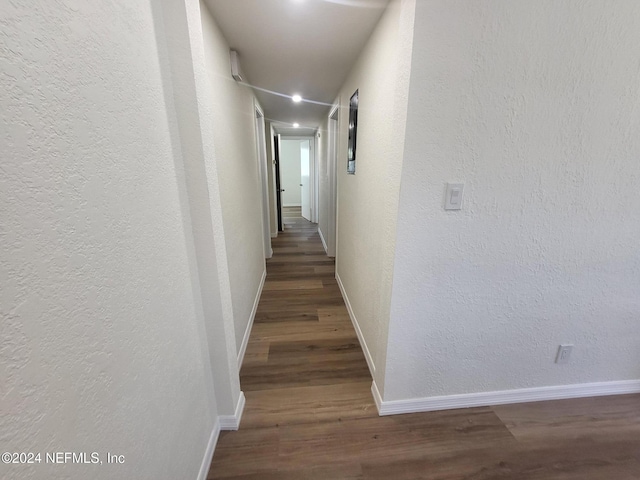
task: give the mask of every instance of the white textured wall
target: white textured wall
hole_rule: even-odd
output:
[[[2,368],[0,375],[0,443],[2,451],[93,451],[126,455],[125,465],[43,465],[28,467],[0,465],[0,477],[8,479],[116,478],[157,479],[196,478],[216,412],[215,398],[211,397],[195,309],[183,223],[150,2],[15,1],[0,4],[0,149],[2,153],[0,184],[0,361]]]
[[[206,65],[209,74],[211,110],[213,115],[213,129],[211,133],[215,144],[216,166],[218,175],[228,262],[228,272],[231,284],[231,292],[235,322],[236,346],[240,349],[249,323],[253,305],[259,293],[260,282],[265,271],[265,258],[262,229],[261,184],[259,178],[255,129],[255,114],[254,97],[250,89],[239,84],[232,79],[230,71],[229,54],[230,48],[205,4],[201,2],[202,23]]]
[[[400,200],[385,400],[542,386],[640,378],[640,194],[640,109],[640,4],[636,1],[473,1],[436,0],[417,2],[416,23],[406,145]],[[443,211],[444,184],[449,181],[466,182],[463,211]],[[554,365],[557,345],[564,342],[576,344],[569,365]]]
[[[376,369],[375,378],[382,384],[387,338],[397,212],[409,83],[410,61],[415,0],[394,0],[389,5],[340,92],[340,132],[337,163],[338,181],[337,272],[362,333]],[[356,175],[346,175],[348,132],[349,99],[359,88],[359,106]]]
[[[178,188],[183,212],[184,231],[189,245],[189,257],[195,303],[200,306],[197,310],[201,319],[199,335],[205,344],[206,362],[211,367],[219,415],[233,415],[241,398],[233,309],[220,197],[220,183],[217,173],[215,147],[210,133],[213,129],[208,76],[205,61],[200,4],[197,0],[178,2],[174,0],[163,0],[151,3],[156,17],[156,32],[161,60],[167,107],[174,150]]]

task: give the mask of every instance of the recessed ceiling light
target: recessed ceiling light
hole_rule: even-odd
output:
[[[296,94],[292,96],[292,101],[296,103],[297,103],[301,102],[302,98],[299,94]]]
[[[299,126],[299,123],[293,123],[293,127],[296,128],[300,127]]]

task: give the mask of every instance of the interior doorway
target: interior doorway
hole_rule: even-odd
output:
[[[277,221],[277,228],[279,232],[282,232],[284,228],[283,224],[282,207],[282,190],[280,170],[280,156],[281,152],[280,147],[281,142],[279,133],[273,137],[274,145],[274,158],[276,199]]]
[[[314,188],[315,176],[315,137],[280,137],[279,168],[281,203],[282,208],[299,208],[302,217],[313,223],[318,223],[314,215],[317,210],[316,201],[316,188]]]
[[[312,198],[311,200],[310,169],[310,154],[311,148],[309,140],[302,140],[300,143],[300,163],[301,167],[300,174],[301,204],[301,216],[310,222],[312,220],[311,211],[311,206]]]

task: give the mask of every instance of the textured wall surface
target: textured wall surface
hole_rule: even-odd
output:
[[[176,168],[176,175],[188,250],[196,310],[199,318],[200,336],[206,356],[203,363],[210,368],[214,383],[218,415],[233,415],[241,397],[240,392],[234,319],[220,196],[220,183],[217,173],[215,147],[211,134],[213,117],[209,95],[210,86],[205,61],[200,3],[196,0],[178,2],[174,0],[163,0],[151,3],[156,19],[155,23],[164,84],[166,101]]]
[[[0,4],[0,220],[0,365],[0,443],[2,451],[99,452],[104,461],[107,452],[125,455],[124,465],[44,465],[29,467],[0,465],[2,479],[32,478],[155,479],[195,478],[215,416],[215,399],[208,397],[190,275],[152,14],[148,1],[110,2],[16,0]]]
[[[640,196],[637,189],[640,182],[640,3],[633,1],[466,1],[418,1],[406,142],[399,211],[385,400],[532,387],[640,378]],[[445,182],[460,181],[466,184],[463,211],[443,211]],[[569,365],[553,364],[559,343],[576,344]]]
[[[225,236],[235,324],[236,344],[239,351],[249,322],[251,313],[265,268],[265,257],[262,228],[261,185],[259,179],[255,127],[254,96],[249,88],[238,84],[232,79],[229,64],[229,47],[205,4],[201,2],[202,24],[207,68],[209,75],[211,108],[213,116],[213,130],[211,134],[215,143],[216,167],[218,174]]]
[[[391,2],[350,74],[340,92],[340,132],[337,167],[338,181],[338,211],[336,268],[376,366],[376,379],[381,380],[383,375],[390,296],[397,209],[402,162],[404,130],[407,110],[413,18],[415,1],[397,0]],[[349,113],[349,99],[359,89],[359,105],[356,175],[346,175]]]

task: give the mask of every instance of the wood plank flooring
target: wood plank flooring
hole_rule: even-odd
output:
[[[334,277],[333,259],[326,257],[314,225],[299,217],[299,209],[285,209],[285,231],[273,240],[274,257],[267,262],[267,277],[241,373],[241,385],[247,401],[239,432],[221,432],[208,478],[245,480],[405,479],[455,480],[640,480],[640,395],[629,395],[378,417],[371,395],[371,377]]]

